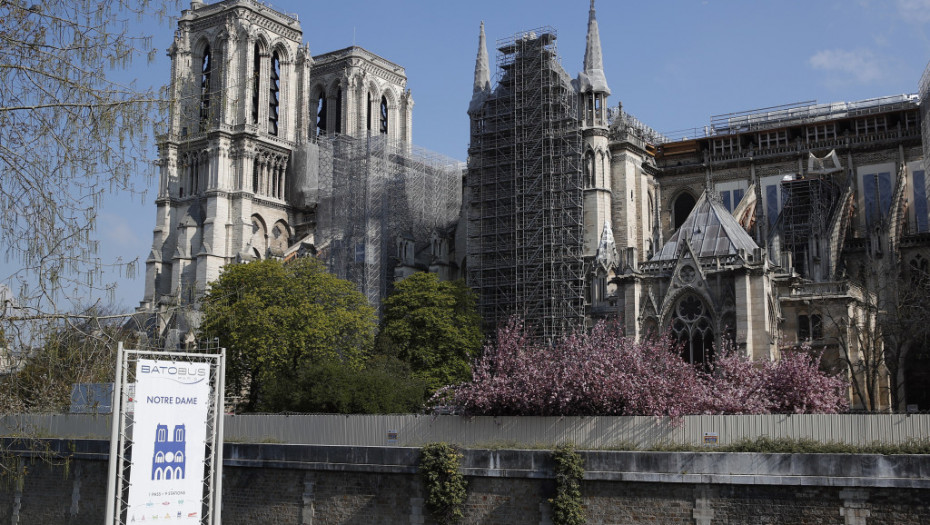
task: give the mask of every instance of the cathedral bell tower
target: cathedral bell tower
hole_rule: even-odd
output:
[[[611,221],[610,155],[608,144],[607,98],[610,94],[603,68],[602,52],[597,21],[595,13],[594,0],[591,0],[583,72],[579,73],[576,83],[579,97],[583,138],[582,162],[583,167],[584,207],[584,256],[592,256],[596,254],[605,226],[609,229]]]
[[[158,137],[160,174],[153,248],[146,262],[146,286],[142,309],[162,309],[169,306],[195,305],[209,283],[217,278],[223,265],[242,259],[263,258],[285,250],[292,236],[293,212],[288,206],[290,160],[294,146],[308,137],[307,100],[302,100],[312,61],[307,47],[301,47],[301,29],[298,20],[253,0],[232,0],[209,5],[195,0],[182,15],[168,54],[171,58],[170,106],[167,132]]]

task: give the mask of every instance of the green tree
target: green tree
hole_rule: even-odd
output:
[[[481,320],[476,310],[474,295],[462,281],[440,282],[434,273],[416,273],[397,283],[393,292],[383,303],[383,316],[377,341],[378,353],[395,356],[409,364],[415,376],[424,379],[430,392],[447,385],[458,383],[470,379],[472,358],[480,351],[483,340],[480,326]]]
[[[167,99],[158,89],[134,83],[126,72],[133,64],[155,58],[156,49],[144,32],[177,8],[176,0],[104,0],[98,1],[0,0],[0,207],[0,247],[9,262],[20,266],[13,274],[0,276],[15,290],[17,309],[0,313],[0,317],[31,324],[23,332],[42,333],[54,327],[34,326],[47,318],[64,315],[89,297],[113,289],[104,280],[112,262],[132,273],[136,262],[101,261],[94,232],[101,204],[109,193],[142,194],[137,175],[150,169],[152,131],[163,121]],[[144,19],[146,28],[131,24]],[[8,329],[8,338],[16,336]]]
[[[283,410],[317,413],[363,414],[409,413],[421,410],[425,401],[426,382],[412,376],[409,367],[397,358],[389,356],[373,356],[359,369],[352,369],[337,361],[329,360],[317,363],[303,363],[297,371],[294,383],[277,382],[266,386],[263,407],[271,411]]]
[[[4,348],[0,330],[0,349],[3,353],[3,364],[9,368],[8,372],[0,377],[0,413],[20,413],[67,412],[70,407],[72,386],[77,383],[96,383],[112,381],[118,344],[120,340],[131,347],[136,344],[135,335],[122,320],[122,316],[106,314],[106,309],[92,307],[82,312],[59,318],[41,334],[42,342],[33,347]]]
[[[201,337],[218,338],[221,345],[227,348],[227,377],[228,393],[235,395],[247,394],[245,410],[270,409],[264,403],[262,394],[294,383],[300,370],[331,361],[350,370],[360,370],[372,347],[376,323],[374,310],[353,284],[327,273],[319,261],[307,258],[285,264],[274,259],[228,266],[210,288],[202,303]],[[276,409],[289,409],[286,405]]]

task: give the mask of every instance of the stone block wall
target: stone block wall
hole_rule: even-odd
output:
[[[858,525],[891,523],[907,525],[930,522],[930,456],[908,456],[612,452],[585,452],[586,478],[581,487],[589,524],[665,524],[802,523]],[[416,468],[420,450],[412,448],[227,444],[225,455],[222,516],[224,525],[435,524],[422,504],[425,497]],[[107,468],[105,440],[78,445],[69,468],[28,461],[22,483],[0,484],[0,525],[99,524],[104,519]],[[468,483],[465,524],[552,525],[549,500],[556,493],[548,451],[506,451],[468,450],[463,467]]]

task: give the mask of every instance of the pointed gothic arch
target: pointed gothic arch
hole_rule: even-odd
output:
[[[343,92],[342,87],[338,88],[334,97],[334,109],[333,114],[334,124],[333,128],[335,133],[343,133]]]
[[[595,179],[596,167],[595,154],[593,150],[587,149],[584,155],[583,169],[584,175],[584,188],[593,188],[595,185]]]
[[[326,108],[326,91],[325,86],[321,83],[315,83],[310,89],[309,123],[310,122],[309,136],[314,138],[326,135],[327,126],[326,117],[327,119]]]
[[[379,121],[379,133],[387,135],[388,139],[393,139],[397,137],[396,128],[397,128],[398,102],[397,97],[392,89],[386,88],[381,93],[378,117]]]
[[[658,338],[660,334],[659,330],[659,326],[658,319],[653,316],[645,318],[642,324],[642,335],[644,339],[653,339]]]
[[[268,84],[269,88],[268,115],[268,133],[275,136],[279,135],[279,113],[281,105],[282,79],[282,59],[277,49],[271,53],[269,68],[269,77]]]
[[[388,104],[386,96],[382,96],[379,108],[379,133],[384,135],[388,135],[389,123],[389,113]]]
[[[255,41],[252,52],[251,68],[252,67],[250,78],[251,100],[250,123],[257,124],[259,120],[260,107],[261,79],[262,46],[260,41]]]
[[[290,244],[291,230],[286,221],[282,219],[276,221],[269,234],[269,248],[271,253],[275,256],[282,256],[289,246]]]
[[[677,230],[681,227],[696,205],[696,199],[689,191],[685,190],[674,197],[672,207],[672,222],[673,230]]]
[[[364,84],[364,88],[367,98],[365,112],[365,131],[369,136],[376,128],[376,123],[377,105],[380,98],[380,88],[374,80],[370,80]]]
[[[716,334],[714,321],[709,306],[701,296],[695,293],[683,293],[675,302],[670,312],[669,323],[670,334],[679,344],[682,357],[689,363],[707,366],[713,358]]]
[[[268,230],[265,220],[258,214],[253,214],[251,217],[251,235],[249,243],[258,259],[264,259],[265,255],[267,252]]]

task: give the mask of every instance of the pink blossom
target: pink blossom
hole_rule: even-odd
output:
[[[448,387],[437,393],[433,401],[453,405],[464,413],[474,415],[648,415],[676,417],[691,414],[754,414],[774,412],[805,412],[830,413],[847,408],[844,379],[826,375],[819,370],[819,358],[803,351],[789,352],[777,363],[753,363],[732,348],[724,348],[710,368],[704,371],[683,361],[672,341],[667,338],[639,341],[624,336],[618,323],[601,322],[587,333],[573,334],[550,346],[538,344],[528,337],[520,320],[512,319],[498,330],[496,341],[486,346],[483,353],[473,364],[472,382]]]

